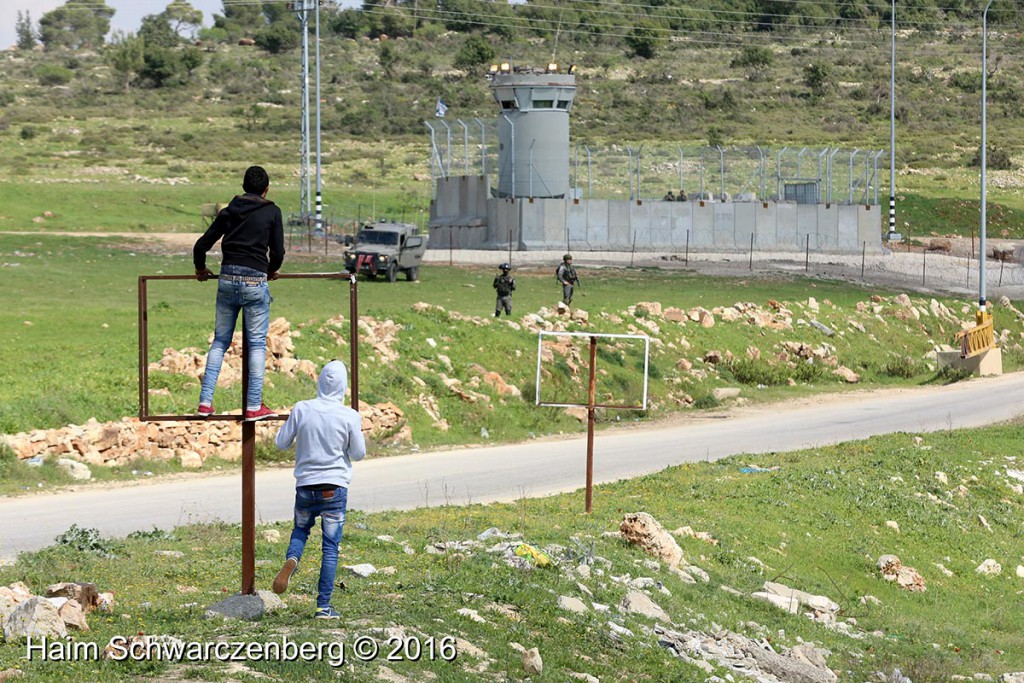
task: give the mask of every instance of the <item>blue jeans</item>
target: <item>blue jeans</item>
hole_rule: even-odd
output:
[[[208,353],[200,396],[200,404],[212,405],[215,389],[225,353],[230,346],[239,311],[243,311],[243,324],[249,352],[249,367],[246,409],[257,409],[261,406],[266,353],[266,340],[270,319],[270,304],[272,300],[266,280],[258,282],[253,279],[266,275],[259,271],[240,266],[223,266],[219,277],[216,305],[216,318],[214,338]]]
[[[339,487],[325,491],[297,488],[294,509],[294,525],[285,559],[295,558],[297,562],[300,560],[311,530],[317,516],[321,516],[322,544],[322,553],[318,587],[317,608],[329,607],[334,585],[338,561],[338,546],[342,536],[347,506],[347,488]]]

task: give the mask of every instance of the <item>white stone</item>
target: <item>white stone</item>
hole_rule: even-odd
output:
[[[987,559],[979,565],[975,570],[977,573],[989,576],[995,576],[1001,574],[1002,568],[1000,564],[993,559]]]
[[[522,661],[524,670],[526,674],[532,676],[541,674],[543,669],[543,662],[540,654],[538,648],[531,648],[522,654]]]
[[[355,565],[343,567],[353,574],[365,578],[370,576],[377,572],[377,569],[372,564],[366,563]]]
[[[61,458],[56,461],[57,466],[63,470],[73,479],[83,481],[90,480],[92,476],[89,467],[83,463],[69,458]]]
[[[63,620],[60,616],[57,608],[48,599],[35,596],[19,604],[16,608],[4,622],[3,627],[4,638],[8,642],[12,642],[29,637],[36,639],[46,639],[65,638],[68,634]]]
[[[569,611],[580,614],[585,613],[589,611],[585,603],[581,600],[577,598],[569,596],[559,596],[558,601],[558,606],[560,609]]]

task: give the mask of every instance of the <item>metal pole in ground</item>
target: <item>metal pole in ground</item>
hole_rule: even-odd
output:
[[[863,279],[865,274],[865,270],[866,248],[866,241],[864,241],[862,245],[862,259],[861,278]]]
[[[927,249],[922,250],[922,286],[926,285],[925,284],[926,278],[926,259]]]
[[[805,247],[805,272],[809,272],[809,234],[810,233],[806,234]]]
[[[685,250],[684,257],[684,265],[688,265],[689,240],[690,233],[689,229],[686,232]]]
[[[753,271],[752,270],[753,253],[754,245],[754,233],[751,233],[750,240],[749,264],[749,270]]]
[[[358,325],[358,300],[356,275],[352,273],[349,278],[350,286],[350,364],[351,386],[351,406],[354,410],[359,411],[359,402]]]
[[[588,397],[588,430],[586,476],[586,500],[585,507],[588,514],[592,512],[593,460],[594,428],[595,418],[595,396],[596,374],[596,337],[591,336],[589,340],[589,374]]]
[[[242,421],[242,517],[241,526],[242,538],[241,595],[255,595],[255,423]],[[247,397],[249,381],[249,342],[245,333],[242,334],[242,399],[243,413],[247,406]]]
[[[981,163],[980,222],[979,265],[979,310],[982,315],[986,312],[986,262],[987,258],[986,237],[987,203],[986,182],[987,148],[987,109],[986,105],[987,95],[987,15],[993,0],[989,0],[985,7],[983,14],[983,49],[981,110],[982,108],[981,144],[980,159]],[[978,319],[979,324],[983,318]]]

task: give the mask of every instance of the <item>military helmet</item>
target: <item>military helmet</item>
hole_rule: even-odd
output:
[[[570,254],[567,253],[563,255],[563,261],[573,260],[571,259],[573,258],[571,254]]]
[[[499,269],[507,273],[510,269],[510,264],[506,263],[502,263],[499,267]]]

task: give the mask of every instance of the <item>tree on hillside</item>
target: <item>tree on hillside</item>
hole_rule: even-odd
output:
[[[17,14],[16,28],[17,44],[18,50],[32,50],[36,44],[36,35],[33,29],[30,13],[27,11],[23,12],[19,10]]]
[[[180,36],[194,39],[198,31],[202,27],[203,17],[202,11],[194,8],[187,0],[173,0],[166,8],[164,12],[173,30]]]
[[[831,67],[826,62],[818,62],[807,65],[804,69],[804,75],[805,83],[810,89],[812,98],[821,98],[828,94],[833,88]]]
[[[259,30],[255,35],[255,42],[257,46],[272,54],[276,54],[296,48],[301,44],[302,38],[301,26],[296,20],[293,25],[283,22],[278,22],[267,26]]]
[[[147,48],[163,47],[167,48],[174,47],[180,44],[182,38],[174,31],[166,13],[145,15],[142,20],[138,34],[143,40]]]
[[[125,93],[129,92],[132,79],[144,66],[144,42],[141,37],[119,31],[114,33],[111,41],[104,53],[105,60],[124,80]]]
[[[89,0],[85,2],[78,0],[78,2],[69,1],[64,5],[44,14],[39,21],[40,31],[39,36],[46,49],[67,49],[96,48],[103,45],[105,36],[110,28],[110,20],[115,13],[114,9],[107,6],[104,0]]]
[[[663,40],[662,36],[654,25],[649,22],[641,22],[636,25],[625,39],[626,44],[631,50],[634,55],[646,59],[650,59],[654,57],[658,48]]]
[[[468,37],[455,56],[454,65],[458,68],[471,69],[478,66],[491,63],[495,59],[496,53],[490,41],[482,36],[474,34]]]
[[[145,85],[155,88],[178,86],[186,84],[195,69],[203,63],[203,51],[196,47],[174,48],[146,45],[144,49],[143,66],[139,71],[139,75]]]
[[[225,31],[230,39],[235,40],[239,38],[254,36],[258,30],[266,26],[266,19],[259,4],[230,4],[226,1],[223,5],[224,14],[214,14],[214,26]]]

